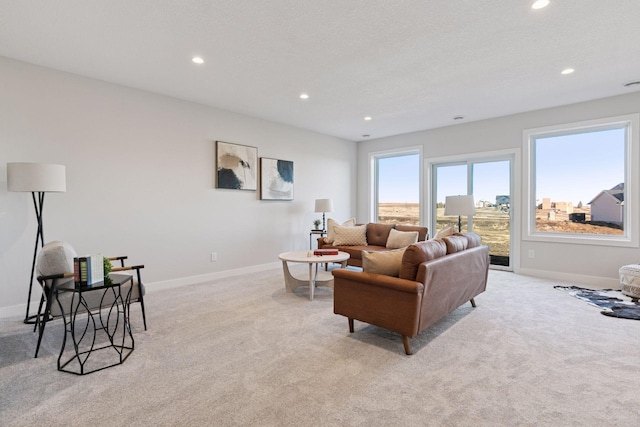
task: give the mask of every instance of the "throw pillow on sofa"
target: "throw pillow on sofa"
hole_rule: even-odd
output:
[[[330,218],[327,221],[327,235],[325,239],[326,243],[332,244],[335,239],[335,235],[334,228],[337,226],[355,226],[355,218],[347,220],[341,224],[334,220]]]
[[[366,233],[366,224],[361,226],[354,226],[350,227],[336,226],[334,228],[335,238],[333,242],[334,246],[367,246]]]
[[[398,231],[394,229],[391,229],[388,239],[386,243],[386,248],[394,249],[405,248],[410,245],[416,243],[418,240],[418,231],[408,232]]]
[[[433,239],[439,239],[443,237],[454,235],[455,232],[456,234],[456,229],[452,226],[450,225],[443,228],[437,232]]]
[[[388,251],[363,251],[362,256],[363,271],[365,272],[390,276],[397,277],[399,276],[402,259],[406,248]]]

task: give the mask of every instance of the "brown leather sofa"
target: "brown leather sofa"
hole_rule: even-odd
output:
[[[368,223],[366,226],[366,234],[367,246],[334,246],[327,242],[327,237],[322,237],[318,239],[318,249],[337,249],[341,251],[349,253],[350,257],[346,264],[353,266],[362,267],[362,251],[387,251],[393,249],[385,247],[392,228],[398,231],[418,231],[418,241],[425,241],[428,237],[428,227],[374,223]]]
[[[406,354],[412,354],[408,338],[413,337],[467,301],[475,307],[474,297],[485,291],[489,264],[488,246],[481,245],[481,237],[473,233],[465,233],[417,243],[408,247],[403,255],[399,278],[345,269],[334,270],[334,313],[348,317],[350,332],[354,333],[354,319],[394,331],[401,334]]]

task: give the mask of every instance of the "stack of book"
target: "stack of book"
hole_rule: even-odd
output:
[[[77,286],[89,286],[104,281],[104,257],[99,254],[91,255],[74,258],[74,281]]]
[[[314,255],[318,256],[327,255],[338,255],[338,249],[316,249],[318,250],[314,250]]]

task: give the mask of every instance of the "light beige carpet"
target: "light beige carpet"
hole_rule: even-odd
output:
[[[488,291],[476,298],[477,308],[465,305],[411,341],[415,355],[405,356],[399,335],[356,321],[356,333],[349,334],[346,318],[332,314],[332,290],[319,288],[314,301],[308,301],[306,289],[298,289],[295,294],[286,294],[280,269],[147,294],[148,332],[143,330],[138,304],[131,308],[136,348],[125,364],[82,377],[56,371],[56,361],[63,329],[60,320],[49,324],[39,359],[32,358],[37,336],[17,318],[0,320],[0,426],[171,426],[230,425],[287,426],[313,425],[332,426],[637,426],[640,421],[640,365],[640,322],[602,316],[597,309],[552,287],[557,283],[491,270]]]

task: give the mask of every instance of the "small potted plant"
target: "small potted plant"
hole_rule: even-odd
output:
[[[318,230],[320,229],[321,220],[317,219],[316,218],[313,222],[315,229]]]

